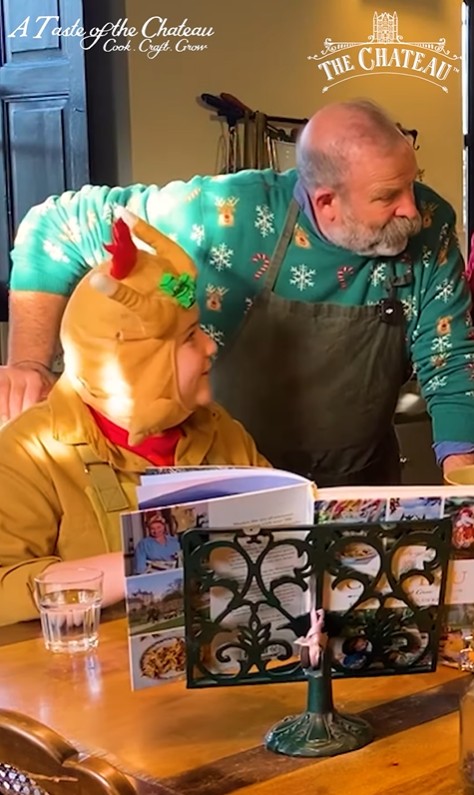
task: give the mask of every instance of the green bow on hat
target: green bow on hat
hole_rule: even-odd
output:
[[[159,283],[159,289],[174,298],[183,308],[188,309],[192,307],[196,301],[196,279],[192,276],[188,274],[182,274],[178,277],[166,272],[162,277]]]

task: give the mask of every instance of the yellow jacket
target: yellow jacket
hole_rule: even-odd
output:
[[[122,510],[137,510],[135,487],[139,481],[139,474],[151,466],[146,460],[109,442],[98,429],[86,407],[63,374],[46,401],[28,410],[0,430],[0,625],[33,619],[38,615],[31,594],[32,579],[53,562],[90,556],[121,550],[119,517]],[[198,409],[183,425],[183,434],[176,451],[176,465],[236,465],[269,466],[258,453],[253,441],[240,424],[231,418],[223,408],[214,404],[208,408]]]

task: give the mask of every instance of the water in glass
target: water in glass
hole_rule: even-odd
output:
[[[98,634],[102,596],[102,573],[83,569],[68,572],[60,578],[56,578],[53,571],[43,573],[36,580],[36,598],[40,613],[43,635],[46,648],[54,652],[64,652],[71,653],[85,651],[95,648],[98,644]]]
[[[52,651],[64,651],[68,652],[83,651],[96,647],[98,643],[98,631],[100,616],[101,595],[97,590],[75,589],[71,588],[63,591],[57,591],[43,595],[40,605],[42,629],[46,647]]]

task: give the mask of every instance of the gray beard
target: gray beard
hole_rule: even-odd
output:
[[[403,252],[407,245],[409,238],[419,233],[422,224],[420,215],[415,221],[403,218],[391,220],[385,227],[377,231],[370,230],[351,219],[346,219],[342,227],[335,232],[331,231],[327,236],[332,243],[362,256],[395,256]]]

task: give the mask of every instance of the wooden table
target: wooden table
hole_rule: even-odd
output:
[[[461,795],[457,771],[458,747],[457,699],[468,681],[456,671],[442,666],[433,674],[338,681],[333,685],[338,710],[364,713],[376,730],[377,740],[362,750],[327,760],[292,759],[267,752],[260,744],[267,729],[286,715],[302,712],[305,702],[305,684],[242,687],[187,691],[182,681],[132,694],[129,685],[125,620],[116,620],[102,624],[100,647],[93,656],[64,657],[45,652],[37,624],[0,629],[0,706],[28,714],[62,734],[81,750],[102,754],[123,770],[145,781],[143,792],[159,795],[267,795],[290,792],[294,795],[426,795]]]

